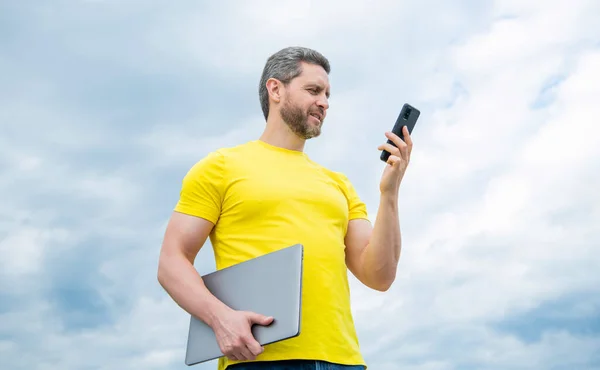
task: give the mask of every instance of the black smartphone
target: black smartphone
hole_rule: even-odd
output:
[[[404,140],[404,136],[402,132],[403,127],[407,125],[409,133],[411,135],[415,125],[420,114],[419,110],[408,104],[404,104],[392,130],[392,132]],[[380,158],[383,162],[387,162],[390,155],[391,154],[384,149],[381,154]],[[395,146],[395,145],[392,141],[388,139],[388,143]]]

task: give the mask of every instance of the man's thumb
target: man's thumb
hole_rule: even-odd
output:
[[[273,317],[270,317],[266,316],[256,313],[250,312],[249,314],[249,318],[251,322],[256,324],[263,325],[268,325],[273,322]]]

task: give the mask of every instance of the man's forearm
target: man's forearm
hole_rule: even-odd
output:
[[[206,287],[202,279],[193,266],[183,255],[171,254],[161,256],[159,264],[158,275],[158,279],[161,285],[178,305],[186,311],[212,327],[218,319],[220,313],[229,308],[212,294]]]
[[[393,195],[388,195],[382,194],[380,197],[380,202],[373,230],[368,244],[363,253],[363,270],[368,278],[374,285],[383,289],[387,289],[395,279],[398,262],[400,257],[401,245],[401,237],[398,210],[398,197]]]

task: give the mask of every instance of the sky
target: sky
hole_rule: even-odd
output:
[[[349,176],[375,223],[383,165],[377,150],[406,102],[422,111],[413,133],[414,151],[398,197],[403,247],[396,281],[388,292],[371,291],[351,276],[352,308],[362,352],[371,370],[534,369],[600,370],[600,104],[600,2],[593,0],[474,1],[271,1],[175,2],[98,0],[12,1],[0,1],[0,356],[3,370],[94,369],[183,369],[189,316],[169,298],[156,281],[158,255],[166,223],[177,200],[183,176],[194,163],[213,150],[257,139],[265,128],[257,93],[260,74],[268,56],[284,47],[299,45],[319,50],[332,62],[330,107],[321,137],[308,141],[306,151],[314,161]],[[201,275],[216,268],[209,242],[202,248],[195,265]],[[199,370],[216,369],[215,360],[193,367]]]

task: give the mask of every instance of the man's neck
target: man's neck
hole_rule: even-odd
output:
[[[279,118],[270,118],[267,122],[264,132],[260,137],[260,140],[273,146],[284,148],[289,150],[304,151],[305,141],[292,132],[288,125]]]

